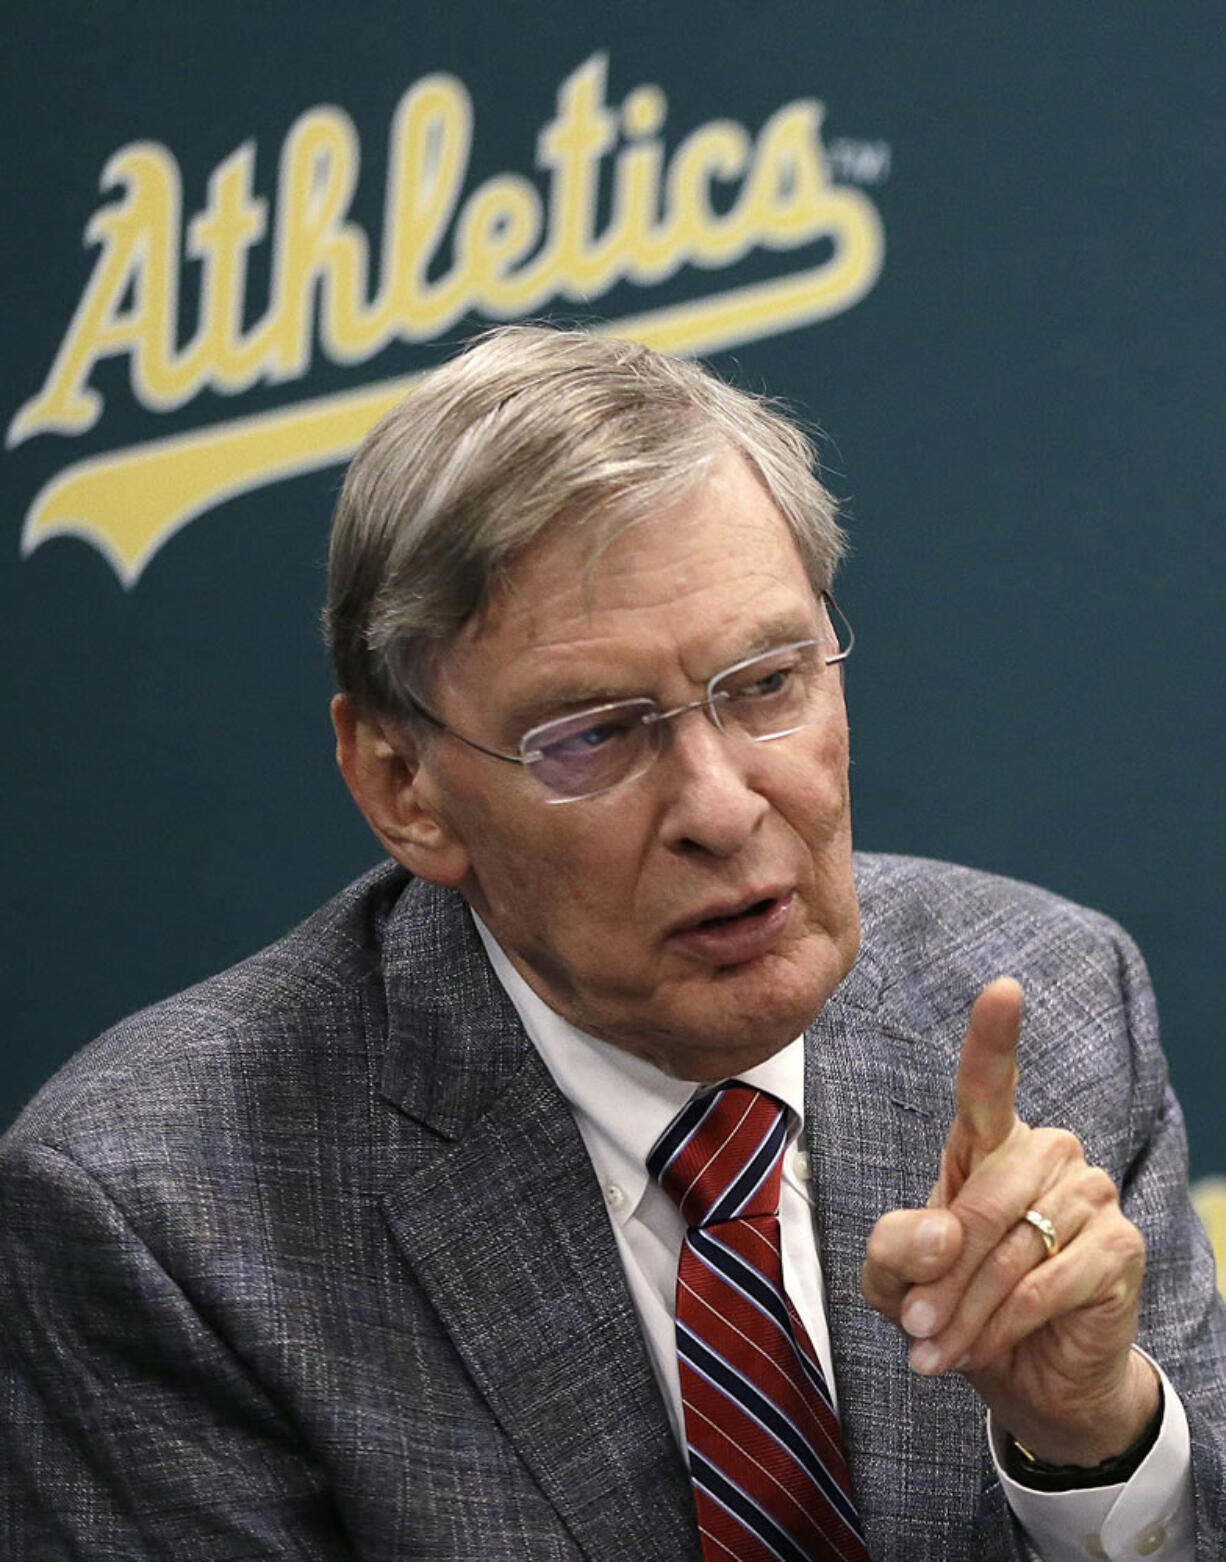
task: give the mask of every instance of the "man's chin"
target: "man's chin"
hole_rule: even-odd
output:
[[[645,1060],[677,1078],[706,1081],[741,1072],[773,1056],[806,1030],[853,963],[857,942],[854,924],[850,935],[836,941],[819,928],[753,959],[718,967],[687,960],[671,962],[665,974],[657,970],[639,986],[576,989],[549,982],[547,974],[516,958],[515,966],[544,1001],[584,1032]]]
[[[752,971],[732,967],[720,973],[721,980],[701,983],[697,992],[675,994],[668,1019],[648,1037],[641,1032],[618,1043],[648,1058],[667,1073],[680,1078],[705,1081],[724,1078],[759,1065],[791,1043],[809,1027],[843,973],[840,967],[803,975],[789,964],[776,962],[773,970]]]

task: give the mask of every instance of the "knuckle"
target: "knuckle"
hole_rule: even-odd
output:
[[[1096,1223],[1093,1233],[1093,1243],[1105,1273],[1116,1276],[1130,1287],[1137,1284],[1144,1272],[1146,1260],[1146,1241],[1139,1229],[1117,1209],[1109,1212]]]
[[[1119,1276],[1108,1289],[1108,1298],[1111,1304],[1119,1311],[1130,1310],[1135,1298],[1135,1289],[1124,1276]]]
[[[1095,1206],[1113,1204],[1118,1201],[1118,1192],[1114,1181],[1104,1169],[1095,1165],[1087,1165],[1081,1177],[1081,1191]]]
[[[1032,1270],[1014,1291],[1014,1320],[1020,1334],[1024,1334],[1047,1315],[1048,1309],[1048,1297],[1036,1271]]]
[[[1036,1137],[1045,1153],[1055,1162],[1067,1163],[1084,1158],[1083,1145],[1077,1136],[1069,1130],[1061,1128],[1043,1128],[1035,1130]]]
[[[1035,1330],[1042,1322],[1041,1311],[1028,1292],[1019,1287],[993,1315],[981,1333],[975,1352],[986,1363],[996,1358],[1000,1352],[1009,1349]]]
[[[989,1254],[984,1263],[987,1274],[997,1290],[1007,1290],[1012,1288],[1028,1266],[1021,1260],[1017,1242],[1009,1241],[999,1245]]]
[[[1127,1320],[1131,1331],[1135,1331],[1135,1326],[1138,1313],[1141,1276],[1136,1273],[1119,1273],[1103,1286],[1098,1310],[1106,1328],[1118,1327],[1122,1320]]]
[[[964,1190],[957,1203],[957,1213],[962,1223],[970,1247],[981,1247],[987,1242],[995,1243],[999,1237],[1012,1224],[1004,1190],[998,1197],[987,1187]]]
[[[1011,1300],[1011,1306],[1016,1319],[1024,1325],[1040,1317],[1045,1313],[1048,1304],[1044,1279],[1038,1270],[1031,1270],[1015,1287]]]
[[[1146,1245],[1144,1237],[1138,1228],[1121,1213],[1114,1224],[1116,1249],[1124,1263],[1130,1266],[1144,1266],[1146,1259]]]

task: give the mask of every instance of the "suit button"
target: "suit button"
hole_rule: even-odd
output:
[[[1161,1523],[1155,1523],[1144,1530],[1137,1536],[1134,1542],[1134,1546],[1137,1553],[1142,1556],[1150,1556],[1156,1553],[1166,1540],[1166,1527]]]

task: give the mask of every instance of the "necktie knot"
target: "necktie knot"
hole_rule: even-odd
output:
[[[675,1203],[689,1228],[705,1227],[734,1219],[778,1215],[782,1159],[787,1133],[787,1110],[775,1097],[746,1084],[734,1082],[688,1103],[653,1147],[647,1158],[648,1170]]]

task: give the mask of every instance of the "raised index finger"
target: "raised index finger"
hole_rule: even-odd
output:
[[[1019,982],[1009,977],[999,977],[986,986],[973,1005],[955,1082],[956,1121],[971,1159],[970,1169],[1005,1141],[1016,1122],[1014,1099],[1017,1081],[1016,1053],[1021,1024],[1023,995]]]

